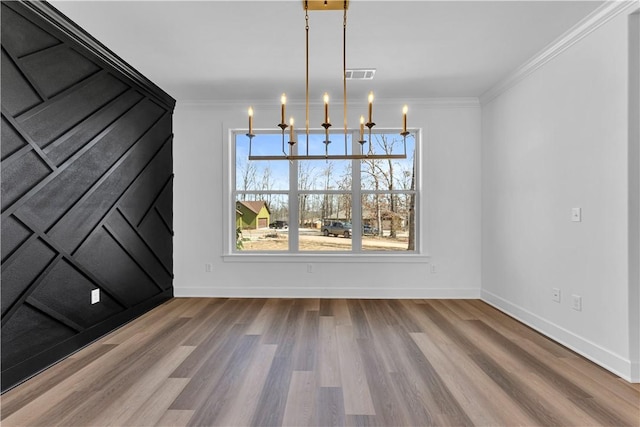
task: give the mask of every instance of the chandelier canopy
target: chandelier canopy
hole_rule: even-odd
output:
[[[363,114],[360,118],[359,138],[360,154],[348,154],[347,139],[348,130],[347,117],[347,78],[346,55],[347,12],[349,4],[349,0],[302,0],[305,13],[305,34],[306,38],[305,53],[306,70],[305,79],[305,114],[306,154],[292,154],[292,148],[296,144],[294,128],[294,118],[290,117],[289,123],[286,122],[286,93],[281,95],[281,113],[280,122],[277,126],[281,129],[282,137],[282,155],[252,155],[252,142],[255,135],[253,131],[253,121],[254,111],[252,106],[248,108],[249,123],[249,129],[246,135],[249,139],[249,160],[319,160],[372,159],[407,159],[406,137],[411,133],[407,131],[407,116],[408,108],[406,104],[402,110],[402,131],[404,150],[402,154],[385,153],[381,154],[374,153],[371,138],[372,128],[376,125],[373,121],[373,107],[374,95],[371,91],[368,96],[368,121],[366,122]],[[324,107],[324,122],[320,125],[324,129],[325,137],[324,141],[325,155],[309,155],[309,11],[337,11],[343,10],[343,101],[344,133],[344,154],[329,154],[328,147],[331,142],[329,138],[329,129],[332,125],[329,118],[329,95],[325,92],[323,97]],[[288,127],[289,131],[289,152],[285,151],[285,134]],[[368,140],[364,140],[367,133]],[[367,144],[368,150],[364,151]],[[366,133],[364,127],[368,129]]]

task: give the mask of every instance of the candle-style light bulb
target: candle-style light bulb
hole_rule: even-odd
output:
[[[324,105],[324,123],[329,123],[328,112],[328,108],[329,98],[328,93],[325,92],[324,97],[323,95]]]
[[[403,133],[406,133],[407,129],[407,117],[408,107],[409,106],[405,105],[403,107],[402,113],[403,111]]]
[[[373,123],[372,118],[372,105],[374,97],[373,92],[370,92],[368,98],[369,105],[368,108],[369,108],[368,111],[369,116],[368,121],[369,123]]]
[[[286,94],[283,93],[281,97],[281,123],[285,124],[285,114],[286,108],[285,108],[287,97],[286,99]]]
[[[364,116],[361,115],[360,120],[360,136],[359,140],[362,141],[363,141],[364,129]]]
[[[290,124],[290,141],[293,142],[294,140],[294,118],[292,117],[290,117],[289,126]]]
[[[248,110],[249,122],[249,129],[248,133],[251,134],[252,134],[252,127],[253,117],[254,111],[253,113],[253,108],[250,106]]]

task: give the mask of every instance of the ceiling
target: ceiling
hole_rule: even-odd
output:
[[[177,100],[278,101],[282,92],[286,92],[290,99],[304,99],[305,43],[305,22],[302,1],[52,1],[53,5]],[[351,0],[347,20],[347,68],[377,68],[373,81],[349,81],[349,98],[365,98],[370,89],[376,92],[376,99],[413,99],[439,97],[478,97],[577,23],[603,3],[599,1],[391,1]],[[325,91],[338,99],[342,98],[342,15],[341,11],[310,12],[310,98],[320,100]]]

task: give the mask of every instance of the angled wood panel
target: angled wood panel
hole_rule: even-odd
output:
[[[1,34],[2,46],[13,52],[16,57],[21,57],[59,44],[62,42],[46,30],[41,28],[36,24],[24,17],[19,13],[10,8],[3,8],[1,16]]]
[[[3,220],[0,232],[1,242],[0,244],[2,252],[2,262],[4,262],[14,251],[25,243],[25,242],[32,234],[31,230],[18,221],[14,217],[10,217],[5,220]]]
[[[2,135],[1,154],[1,160],[4,160],[8,157],[27,145],[26,141],[25,141],[9,123],[2,115],[1,122]]]
[[[2,391],[7,389],[96,338],[172,296],[172,112],[175,101],[131,70],[123,72],[128,66],[109,52],[44,2],[2,2],[2,161],[1,165],[2,275],[0,294],[2,321]],[[101,302],[91,305],[90,293],[96,288],[101,290]],[[98,46],[101,52],[91,51]]]
[[[17,115],[39,104],[42,100],[35,89],[21,73],[19,68],[9,56],[3,46],[1,56],[1,72],[2,110],[11,115]]]
[[[39,239],[30,239],[20,247],[20,252],[15,252],[13,257],[2,263],[2,291],[1,295],[2,317],[3,326],[10,317],[7,313],[17,302],[19,306],[19,299],[28,292],[29,288],[41,275],[57,254],[54,250]]]
[[[2,328],[2,361],[3,365],[13,366],[22,363],[26,357],[35,355],[46,350],[59,342],[74,336],[78,332],[69,327],[29,305],[23,304]],[[29,348],[29,355],[25,354],[24,348]]]
[[[66,131],[73,128],[82,121],[108,102],[124,92],[128,87],[112,75],[104,72],[98,72],[61,93],[24,113],[16,118],[25,134],[41,147],[46,145],[57,138]]]
[[[101,68],[92,61],[79,53],[66,44],[62,44],[57,48],[51,48],[45,49],[20,59],[20,66],[39,88],[45,97],[49,98],[75,86],[81,81],[98,72]]]
[[[142,99],[143,95],[131,89],[115,99],[87,118],[83,126],[76,126],[66,132],[54,142],[43,148],[43,152],[47,155],[56,166],[59,166],[84,147],[90,141],[96,137]]]

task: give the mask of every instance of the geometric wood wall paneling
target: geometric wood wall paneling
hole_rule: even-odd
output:
[[[1,160],[4,160],[8,157],[27,145],[26,141],[22,138],[16,130],[11,126],[7,120],[3,115],[1,119],[1,125],[2,139],[0,147],[1,147]]]
[[[2,222],[0,233],[1,241],[0,246],[2,251],[1,258],[2,263],[4,263],[10,255],[26,241],[33,234],[30,229],[13,217],[11,216],[4,220]]]
[[[82,274],[70,263],[62,259],[51,270],[29,298],[34,300],[67,318],[84,330],[116,313],[123,310],[123,307],[107,295],[101,296],[101,303],[94,306],[87,304],[87,296],[95,286],[87,277]],[[64,294],[65,298],[60,298],[60,294]]]
[[[7,312],[16,302],[22,296],[28,291],[30,285],[34,283],[56,257],[57,253],[40,239],[30,239],[19,248],[20,252],[16,252],[14,256],[6,262],[2,263],[2,293],[1,297],[2,313],[2,321],[3,323],[8,319]]]
[[[61,341],[72,337],[78,332],[36,309],[28,304],[23,304],[6,324],[2,326],[2,356],[3,370],[21,362],[26,358],[44,351]],[[27,348],[30,354],[24,354]]]
[[[42,50],[29,55],[19,58],[21,68],[31,79],[34,84],[37,85],[47,99],[53,98],[56,95],[61,93],[67,89],[77,86],[79,82],[98,72],[101,68],[95,63],[79,53],[69,46],[65,44],[61,44],[54,47]]]
[[[42,100],[37,92],[21,74],[19,68],[9,56],[3,47],[1,53],[1,72],[2,82],[1,86],[2,98],[2,107],[3,113],[12,116],[17,115],[39,104]]]
[[[70,32],[74,27],[47,5],[2,2],[2,75],[1,240],[2,254],[1,311],[2,317],[2,391],[12,386],[107,331],[152,307],[172,295],[172,183],[172,114],[175,101],[144,79],[83,32]],[[101,303],[90,305],[90,290],[101,288]]]
[[[2,170],[1,177],[2,181],[1,188],[2,193],[1,204],[3,210],[21,198],[39,183],[50,175],[51,169],[38,153],[33,150],[28,150],[20,156],[14,156],[9,160],[2,162]]]
[[[99,227],[80,249],[74,258],[87,268],[94,276],[116,296],[128,306],[133,306],[162,291],[154,283],[135,260],[104,227]]]
[[[128,91],[115,98],[86,119],[84,126],[76,126],[66,132],[51,143],[43,148],[43,152],[47,155],[56,166],[59,167],[72,156],[76,154],[89,140],[89,143],[122,115],[128,111],[144,97],[135,90],[129,89]]]
[[[158,213],[156,209],[152,209],[145,217],[139,228],[141,236],[148,242],[150,246],[161,261],[164,267],[170,269],[172,268],[172,254],[171,247],[165,244],[172,236],[171,230],[166,225]]]
[[[149,133],[148,138],[135,145],[92,186],[71,206],[66,210],[64,216],[49,228],[48,235],[59,241],[62,247],[69,252],[73,253],[78,247],[90,234],[91,229],[95,228],[105,215],[121,203],[122,198],[126,196],[128,188],[137,181],[138,176],[148,169],[149,165],[161,146],[166,146],[170,151],[171,143],[162,140],[170,130],[170,120],[164,120],[165,126],[157,126],[158,131]],[[163,174],[154,175],[155,179],[162,178]],[[164,174],[168,174],[172,171],[168,168]]]
[[[173,200],[172,185],[167,185],[156,201],[155,208],[165,224],[168,229],[173,233],[173,227],[172,229],[173,220]]]
[[[2,45],[13,52],[18,57],[22,57],[31,53],[50,48],[61,43],[60,39],[56,37],[48,31],[35,24],[18,12],[10,8],[2,8],[1,19],[1,35]]]
[[[123,82],[106,72],[98,72],[61,93],[24,113],[16,118],[21,128],[38,146],[43,147],[69,129],[73,127],[108,102],[118,96],[128,88]]]
[[[109,216],[105,226],[110,235],[122,245],[126,246],[126,250],[141,266],[144,271],[149,272],[150,277],[158,287],[164,290],[169,289],[172,284],[171,269],[163,265],[151,248],[142,237],[138,231],[122,214],[118,209],[113,214]]]
[[[40,182],[40,186],[34,194],[30,194],[15,211],[17,216],[40,230],[47,230],[57,222],[116,163],[160,117],[163,113],[157,105],[145,99],[131,109],[90,145],[83,148],[77,157],[65,163]]]

